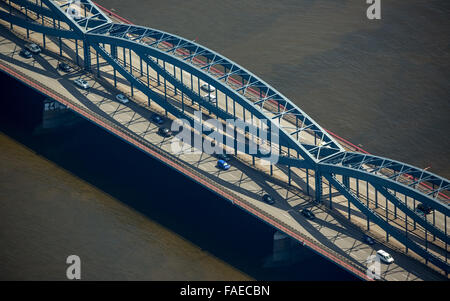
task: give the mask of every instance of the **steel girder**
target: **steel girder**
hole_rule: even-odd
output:
[[[89,13],[83,18],[75,20],[67,17],[63,1],[41,0],[47,7],[34,6],[30,1],[12,0],[17,3],[46,16],[53,12],[52,16],[67,23],[72,30],[50,28],[0,11],[0,18],[31,30],[59,37],[82,40],[92,47],[110,64],[135,87],[151,98],[175,116],[190,119],[177,108],[164,100],[133,75],[115,58],[100,45],[106,44],[131,50],[161,74],[164,78],[190,98],[214,112],[219,118],[230,119],[230,114],[203,101],[200,96],[169,73],[162,70],[152,58],[156,58],[169,63],[213,86],[248,110],[257,118],[269,120],[282,119],[288,116],[295,118],[295,124],[271,122],[271,126],[280,128],[280,144],[295,149],[304,160],[281,156],[279,163],[297,167],[313,169],[317,174],[325,177],[331,184],[360,210],[388,233],[426,259],[448,272],[448,264],[442,262],[418,245],[399,234],[399,230],[390,225],[369,208],[343,184],[336,179],[335,174],[368,182],[394,204],[426,229],[448,244],[449,239],[447,235],[423,219],[389,191],[398,192],[421,202],[444,214],[446,218],[449,214],[449,205],[439,200],[440,193],[450,192],[450,184],[449,180],[419,168],[393,160],[377,156],[347,151],[313,120],[284,96],[259,78],[232,61],[207,48],[178,36],[154,29],[133,25],[114,23],[89,0],[80,1]],[[306,133],[313,134],[314,142],[305,140]],[[424,183],[432,185],[431,189],[424,187]],[[237,83],[235,78],[240,78],[242,82]]]
[[[261,111],[258,107],[237,92],[230,88],[222,82],[212,77],[200,68],[166,52],[154,47],[150,47],[144,44],[135,42],[128,39],[113,36],[94,33],[87,33],[86,36],[91,43],[98,43],[111,44],[124,48],[131,49],[136,53],[148,55],[165,61],[199,78],[222,92],[230,98],[236,101],[256,118],[273,122],[270,116]],[[284,129],[280,127],[280,135],[281,143],[289,147],[297,150],[300,155],[312,165],[313,165],[316,160],[308,151],[307,146],[306,147],[295,139]],[[313,152],[317,153],[321,150],[318,149]]]
[[[71,28],[80,33],[85,33],[90,30],[92,30],[107,24],[112,23],[112,20],[90,0],[41,0],[48,8],[54,12],[57,16],[63,20],[69,19],[67,23],[70,24]],[[68,13],[68,9],[78,12],[78,14]]]
[[[97,44],[91,44],[92,47],[112,66],[126,79],[130,82],[133,86],[141,91],[159,105],[164,108],[173,115],[178,118],[183,118],[189,121],[190,125],[194,127],[198,124],[198,121],[192,118],[184,113],[176,107],[168,102],[162,97],[151,89],[147,87],[147,85],[135,77],[128,71],[126,67],[121,64],[119,60],[115,58],[110,54],[101,46]],[[293,160],[299,161],[297,164],[299,165],[304,164],[304,161],[292,158],[281,157],[279,161],[280,164],[288,165]],[[257,157],[265,157],[259,153],[254,155]]]
[[[445,262],[438,258],[410,239],[404,236],[398,229],[391,225],[377,214],[377,213],[369,208],[347,187],[341,183],[331,174],[326,174],[325,177],[334,187],[357,207],[357,208],[374,222],[400,242],[402,243],[423,258],[427,260],[443,270],[447,273],[450,271],[450,266]]]
[[[314,163],[324,158],[320,151],[326,147],[328,154],[331,149],[335,153],[343,152],[343,148],[324,130],[310,117],[280,93],[253,74],[230,60],[209,49],[189,40],[154,29],[138,26],[112,23],[91,31],[86,35],[92,37],[96,36],[96,42],[111,43],[115,40],[118,46],[130,48],[163,60],[180,68],[194,75],[219,90],[226,95],[237,102],[259,119],[272,120],[274,114],[281,120],[288,116],[298,119],[299,125],[287,125],[279,123],[280,135],[291,148],[297,149],[304,159]],[[300,139],[306,130],[316,135],[314,142],[306,143]],[[239,76],[243,83],[238,85],[231,80],[233,76]],[[314,148],[308,148],[303,145],[314,143]],[[203,62],[200,58],[205,59],[210,62]],[[223,72],[217,71],[223,68]]]
[[[27,28],[30,30],[48,35],[64,38],[71,39],[81,39],[82,37],[76,33],[72,31],[47,27],[43,25],[36,23],[29,23],[26,19],[14,16],[11,15],[3,11],[0,11],[0,18],[6,21],[19,26]]]
[[[438,200],[439,191],[450,191],[450,184],[449,180],[419,168],[394,160],[382,157],[354,152],[345,152],[334,157],[319,163],[319,169],[324,172],[344,175],[356,178],[380,185],[411,197],[449,216],[450,212],[449,205]],[[425,182],[437,186],[437,190],[432,188],[427,192],[425,187],[420,187],[420,184]]]
[[[387,189],[382,186],[378,185],[374,185],[374,188],[382,194],[386,198],[398,208],[404,212],[416,222],[426,229],[432,234],[436,236],[444,242],[450,245],[450,237],[441,230],[435,227],[424,217],[419,216],[414,212],[414,208],[411,208],[401,201],[397,196],[393,194]]]
[[[162,67],[149,55],[139,53],[139,50],[137,53],[143,61],[144,61],[153,69],[176,88],[187,96],[193,101],[198,103],[223,120],[231,120],[235,117],[230,113],[224,110],[213,104],[203,99],[200,94],[196,93]],[[280,155],[278,163],[284,165],[292,165],[301,168],[310,167],[305,160]],[[244,126],[251,132],[253,131],[259,138],[262,131],[266,131],[275,125],[271,122],[270,123],[268,129],[262,129],[242,120]],[[259,152],[254,157],[262,158],[267,157]]]
[[[43,15],[50,18],[54,18],[58,20],[63,20],[55,15],[55,13],[49,9],[45,7],[38,5],[37,2],[33,2],[25,0],[7,0],[10,2],[15,3],[29,10],[31,10],[39,14],[39,15]]]

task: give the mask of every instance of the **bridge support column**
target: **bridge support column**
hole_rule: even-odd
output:
[[[157,78],[157,85],[160,86],[160,76],[158,72],[156,76]],[[193,78],[191,73],[191,85],[193,82]],[[159,66],[159,60],[157,57],[157,63]],[[193,105],[193,101],[192,99],[192,103]],[[192,87],[191,88],[192,90]]]
[[[80,117],[76,114],[63,105],[51,99],[45,98],[43,105],[42,118],[42,122],[34,131],[35,134],[45,133],[46,132],[74,126],[84,121],[84,119]]]
[[[8,6],[9,4],[9,14],[12,15],[12,9],[11,2],[10,0]],[[13,30],[13,24],[14,23],[10,22],[10,29]]]
[[[347,176],[343,176],[343,182],[344,186],[348,188],[349,190],[350,188],[350,178]],[[350,201],[348,198],[348,218],[350,221],[351,217],[351,210]]]
[[[133,74],[132,57],[132,53],[130,48],[129,50],[129,61],[130,69],[130,73]],[[131,96],[133,97],[134,95],[134,88],[132,83],[130,83]],[[166,114],[167,116],[167,113]]]
[[[43,33],[43,47],[45,50],[46,46],[46,41],[45,37],[46,37],[45,33]],[[41,18],[42,25],[44,26],[44,15],[42,15]],[[42,0],[41,2],[41,7],[42,5]]]
[[[447,262],[448,256],[448,251],[447,253],[448,245],[446,241],[445,243],[445,262]],[[447,235],[447,217],[445,214],[444,219],[444,223],[445,235]]]
[[[359,197],[359,179],[356,179],[356,192],[358,199]]]
[[[330,209],[333,209],[332,200],[332,186],[330,182],[328,180],[329,192],[329,200],[330,204],[328,205],[330,205]]]
[[[84,67],[86,71],[90,71],[91,67],[91,58],[90,47],[89,43],[85,40],[83,41],[84,59]]]
[[[321,173],[317,170],[315,172],[315,200],[318,202],[320,202],[322,197],[323,189],[322,184],[322,177]]]
[[[309,170],[310,169],[306,168],[306,192],[308,196],[310,195],[309,180]]]
[[[409,215],[405,214],[405,236],[407,240],[408,238],[408,216]],[[405,246],[405,252],[408,253],[408,247],[406,243]],[[407,205],[407,197],[405,194],[405,205]]]
[[[305,259],[306,254],[300,246],[298,242],[291,238],[287,235],[279,231],[276,231],[273,236],[273,251],[271,256],[265,260],[264,267],[276,267],[289,265]]]
[[[111,56],[115,59],[117,60],[118,56],[117,46],[111,45],[110,46],[111,52]],[[114,83],[114,87],[117,87],[117,81],[116,70],[117,69],[113,68],[113,75]]]
[[[435,226],[435,210],[433,210],[433,226]],[[434,234],[433,236],[433,241],[435,241],[435,237],[436,238]]]
[[[63,55],[62,50],[62,39],[61,37],[57,38],[59,39],[59,53],[61,57]],[[58,20],[58,29],[61,29],[60,20]]]
[[[28,9],[29,8],[25,7],[25,18],[28,22]],[[29,39],[29,28],[26,28],[27,39]]]
[[[389,222],[388,207],[388,199],[389,198],[385,197],[386,202],[385,204],[386,208],[384,209],[386,209],[385,213],[386,221]],[[389,242],[389,234],[386,230],[386,241]]]
[[[234,140],[234,154],[236,157],[237,153],[238,146],[237,139],[237,129],[235,124],[233,128],[234,132],[233,134]],[[270,167],[272,168],[272,164]]]
[[[375,188],[375,208],[378,208],[378,192]]]
[[[133,74],[132,58],[131,48],[130,50],[129,48],[129,63],[130,73]]]
[[[367,201],[366,205],[368,209],[369,207],[369,182],[366,182],[366,203]],[[370,221],[368,216],[366,217],[367,219],[367,229],[369,232],[370,228]]]
[[[347,176],[343,176],[343,183],[348,189],[350,186],[350,178]]]
[[[185,93],[181,92],[182,108],[182,109],[183,114],[185,109],[184,100],[184,94]],[[183,82],[183,69],[180,69],[180,80],[182,84]]]
[[[97,72],[97,76],[100,77],[100,70],[99,55],[97,51],[96,52],[96,56]]]
[[[177,77],[176,76],[176,68],[174,64],[173,67],[173,76],[176,80]],[[175,95],[179,94],[177,92],[177,88],[174,86],[173,85],[174,89],[174,95]]]
[[[226,106],[225,110],[228,114],[228,97],[229,96],[225,95],[225,108]]]
[[[288,184],[291,185],[291,167],[292,166],[288,165]]]
[[[126,56],[126,52],[125,48],[122,48],[123,52],[122,50],[123,54],[123,64],[125,68],[127,67]]]
[[[216,104],[216,109],[220,108],[218,106],[219,102],[217,100],[218,99],[217,88],[215,91],[215,96],[216,100],[215,104]],[[216,115],[217,117],[217,114]]]

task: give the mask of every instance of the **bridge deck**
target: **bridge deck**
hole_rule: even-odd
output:
[[[274,169],[274,176],[268,176],[268,168],[259,165],[255,168],[251,166],[251,157],[241,154],[231,161],[232,168],[226,172],[217,170],[215,158],[203,153],[174,155],[171,149],[171,139],[165,139],[157,134],[158,127],[150,121],[151,112],[164,113],[163,109],[153,103],[150,108],[146,106],[147,97],[135,89],[132,102],[126,105],[120,104],[114,99],[114,95],[120,91],[130,94],[129,84],[119,77],[117,90],[112,83],[112,68],[100,60],[102,78],[96,78],[75,66],[75,70],[68,74],[61,73],[56,67],[59,61],[59,50],[56,39],[46,39],[46,49],[41,55],[29,60],[20,57],[18,53],[24,43],[25,30],[15,26],[16,37],[8,29],[9,25],[4,22],[0,31],[2,38],[0,46],[1,65],[3,70],[32,86],[37,84],[42,92],[59,101],[65,102],[84,111],[86,117],[116,134],[120,133],[136,146],[143,145],[150,149],[141,148],[153,155],[152,150],[175,163],[172,167],[182,166],[181,171],[243,208],[332,260],[348,269],[355,269],[364,275],[366,267],[366,258],[381,248],[388,250],[396,260],[394,264],[382,266],[382,277],[387,280],[436,280],[444,277],[412,258],[414,254],[405,255],[401,245],[392,239],[388,245],[383,241],[384,231],[371,224],[371,235],[379,239],[374,246],[369,246],[362,242],[365,219],[355,207],[350,207],[352,212],[351,223],[346,219],[347,209],[347,200],[332,189],[334,210],[330,210],[325,206],[311,202],[311,198],[305,194],[306,183],[304,170],[292,169],[293,186],[287,185],[287,170],[280,167]],[[80,90],[73,85],[72,80],[81,76],[91,83],[91,88],[87,91]],[[64,40],[64,55],[74,61],[74,41]],[[261,196],[265,191],[276,197],[277,202],[273,207],[261,202]],[[314,221],[307,220],[298,212],[305,207],[311,208],[317,217]],[[180,106],[180,95],[174,95],[172,87],[168,84],[170,101]],[[163,92],[163,85],[158,86],[155,80],[156,74],[150,73],[149,77],[155,91]],[[42,34],[31,33],[30,39],[42,45]],[[438,245],[431,250],[441,257],[445,254]],[[95,56],[92,55],[93,72],[96,73]],[[219,105],[226,105],[224,100],[219,94]],[[378,201],[381,208],[384,203],[384,198],[379,197]],[[359,192],[365,196],[365,188],[360,186]],[[417,240],[423,239],[418,227]],[[369,192],[369,198],[373,204],[373,192]],[[314,184],[314,179],[310,178],[310,185]],[[403,227],[403,222],[398,222],[399,227]],[[356,189],[354,182],[350,186]],[[323,193],[329,191],[326,186]],[[192,112],[195,107],[188,108]],[[140,60],[134,57],[136,63]]]

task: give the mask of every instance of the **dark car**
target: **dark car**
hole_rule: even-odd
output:
[[[311,210],[307,209],[303,209],[301,212],[305,217],[312,220],[315,219],[315,216]]]
[[[423,204],[418,204],[416,208],[417,209],[421,211],[425,214],[430,214],[433,210],[432,208]]]
[[[169,137],[173,134],[172,133],[167,127],[160,127],[158,131],[161,136],[165,137]]]
[[[275,202],[272,197],[268,194],[264,194],[262,198],[262,200],[266,203],[270,205],[274,204]]]
[[[25,49],[23,49],[19,52],[20,56],[21,56],[28,59],[31,58],[32,58],[32,53],[29,51]]]
[[[216,156],[217,158],[225,161],[226,162],[230,161],[231,157],[228,155],[224,153],[222,154],[217,154]]]
[[[417,208],[416,207],[415,211],[420,217],[424,219],[426,218],[426,214],[421,210]]]
[[[58,64],[58,68],[63,71],[65,72],[69,72],[73,69],[66,63],[62,62]]]
[[[373,245],[375,242],[370,236],[366,235],[364,235],[364,242],[368,244],[369,245]]]
[[[155,122],[156,124],[160,124],[159,125],[164,123],[164,118],[161,116],[157,114],[153,114],[151,118],[153,122]]]

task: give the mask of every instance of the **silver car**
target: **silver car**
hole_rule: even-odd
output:
[[[216,101],[216,96],[213,94],[207,94],[203,96],[202,95],[203,100],[208,101],[212,103],[215,103]]]
[[[215,87],[212,86],[208,84],[203,84],[201,87],[201,89],[207,92],[213,92],[215,91]]]
[[[129,102],[129,99],[123,94],[117,94],[116,97],[117,100],[122,103],[125,104]]]
[[[41,51],[41,49],[37,44],[33,43],[28,43],[23,46],[29,51],[34,54],[39,54]]]
[[[79,79],[75,79],[74,81],[76,85],[83,89],[87,89],[91,87],[90,86],[89,83],[85,80],[81,78],[77,78]]]

